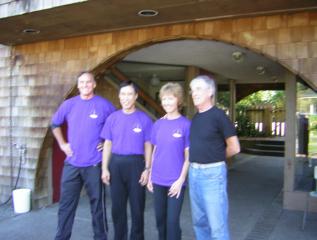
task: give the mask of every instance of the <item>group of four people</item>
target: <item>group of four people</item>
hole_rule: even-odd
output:
[[[198,111],[190,122],[187,118],[181,115],[180,111],[183,101],[183,89],[178,83],[167,83],[159,91],[162,106],[167,114],[153,124],[150,118],[135,106],[138,95],[138,88],[132,81],[126,81],[120,85],[119,98],[122,109],[116,111],[110,102],[94,94],[96,83],[91,72],[83,72],[78,76],[77,85],[80,95],[64,101],[52,118],[53,133],[60,147],[66,154],[61,184],[61,195],[58,214],[58,227],[55,240],[70,239],[75,214],[82,188],[84,185],[90,201],[94,239],[103,240],[107,239],[107,225],[104,188],[102,182],[110,186],[112,205],[112,215],[115,240],[144,240],[145,187],[153,193],[155,214],[159,240],[181,240],[180,216],[185,190],[187,173],[189,172],[189,189],[194,229],[197,240],[218,239],[225,240],[229,239],[228,221],[227,172],[225,160],[240,151],[239,143],[233,125],[224,112],[214,105],[215,82],[209,76],[199,76],[191,81],[190,86],[194,104]],[[128,238],[127,209],[128,200],[131,208],[131,230]],[[67,141],[62,135],[61,126],[65,121],[68,125]]]

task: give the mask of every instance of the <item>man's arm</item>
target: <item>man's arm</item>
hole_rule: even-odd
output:
[[[141,175],[139,182],[142,186],[146,185],[147,184],[150,171],[151,165],[152,148],[152,144],[148,141],[144,143],[144,152],[145,164],[145,168]]]
[[[110,175],[109,168],[108,168],[110,160],[112,147],[112,143],[110,140],[106,140],[104,143],[102,155],[102,175],[101,177],[103,182],[108,185],[110,184]]]
[[[226,146],[227,144],[226,151],[226,158],[229,158],[240,152],[240,146],[239,141],[237,136],[232,136],[226,139]]]
[[[62,151],[69,157],[73,155],[73,153],[70,144],[67,142],[66,142],[62,132],[61,127],[54,127],[52,130],[53,134],[57,141]]]

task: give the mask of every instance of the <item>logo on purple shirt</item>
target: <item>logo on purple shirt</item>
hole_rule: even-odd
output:
[[[98,117],[98,116],[95,111],[94,109],[93,112],[88,116],[93,119],[99,118]]]
[[[181,129],[177,129],[173,132],[172,136],[175,138],[181,138],[183,135]]]
[[[142,132],[142,129],[140,124],[135,124],[133,128],[133,130],[135,133],[139,133]]]

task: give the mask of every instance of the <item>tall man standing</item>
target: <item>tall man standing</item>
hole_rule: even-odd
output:
[[[61,198],[59,203],[57,232],[55,240],[66,240],[70,239],[76,210],[83,185],[90,200],[93,230],[95,240],[107,240],[106,215],[104,197],[104,189],[101,180],[102,140],[99,135],[107,118],[115,109],[113,105],[107,100],[94,94],[96,83],[93,75],[89,72],[83,72],[78,76],[77,83],[77,87],[79,91],[79,95],[64,101],[52,118],[52,131],[61,149],[66,155],[61,183]],[[68,126],[67,135],[67,140],[62,136],[61,125],[66,121]]]
[[[207,76],[202,75],[195,78],[191,81],[190,85],[193,102],[198,111],[193,118],[190,131],[190,154],[189,185],[192,214],[194,229],[197,240],[230,240],[228,226],[228,208],[227,185],[227,176],[226,159],[231,157],[240,151],[240,147],[234,126],[226,115],[225,112],[215,106],[215,94],[216,90],[214,80]]]
[[[128,240],[127,211],[127,201],[129,200],[131,212],[132,225],[129,240],[144,240],[144,220],[145,198],[145,186],[148,181],[152,148],[150,141],[152,122],[150,118],[143,112],[137,109],[135,105],[138,95],[137,87],[132,81],[125,81],[120,84],[119,94],[119,98],[122,108],[109,116],[103,129],[101,135],[105,140],[103,154],[102,179],[105,184],[110,185],[112,204],[112,217],[114,225],[115,240]]]

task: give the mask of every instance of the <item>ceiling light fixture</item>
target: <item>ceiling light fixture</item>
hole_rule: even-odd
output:
[[[153,73],[152,77],[150,78],[150,82],[152,86],[158,86],[160,84],[160,80],[158,76],[156,75],[158,74]]]
[[[29,28],[28,29],[24,29],[22,32],[23,34],[27,34],[32,35],[39,34],[40,32],[40,30]]]
[[[232,53],[232,57],[233,61],[238,62],[236,63],[243,62],[244,58],[244,53],[243,53],[239,51],[235,51]]]
[[[256,66],[256,71],[258,75],[262,75],[265,74],[266,70],[265,67],[258,65],[260,66]]]
[[[153,17],[158,15],[158,11],[150,9],[144,9],[146,10],[141,10],[138,12],[138,16],[145,17]]]

